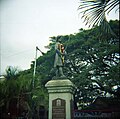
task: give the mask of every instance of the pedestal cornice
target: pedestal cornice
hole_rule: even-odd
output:
[[[49,93],[59,93],[57,92],[61,93],[64,92],[62,93],[68,92],[73,93],[74,91],[74,87],[75,87],[73,83],[68,79],[60,79],[56,80],[51,80],[47,82],[45,86],[48,90]]]

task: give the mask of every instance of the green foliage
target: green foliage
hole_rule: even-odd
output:
[[[118,94],[117,90],[120,86],[119,70],[119,61],[120,57],[119,50],[119,21],[115,20],[117,21],[110,21],[110,23],[109,23],[113,29],[113,30],[117,35],[117,37],[110,34],[111,35],[109,35],[105,33],[105,35],[101,37],[98,37],[100,33],[99,32],[99,27],[95,27],[94,29],[86,30],[82,30],[78,33],[77,34],[68,36],[69,35],[63,36],[62,35],[62,40],[65,45],[66,47],[67,45],[67,53],[64,70],[64,74],[70,78],[72,82],[76,85],[77,88],[75,96],[75,100],[80,104],[89,104],[98,96],[107,96],[108,94],[112,96],[120,97],[119,92]],[[40,75],[40,79],[43,85],[55,75],[53,67],[54,57],[55,52],[54,52],[53,48],[47,52],[47,54],[42,57],[38,58],[37,74]],[[115,90],[114,87],[118,87]],[[52,42],[50,45],[52,46]]]
[[[6,70],[6,76],[5,74],[6,80],[2,81],[0,81],[0,110],[4,108],[6,114],[6,116],[8,112],[10,112],[9,104],[10,105],[11,105],[11,101],[16,100],[17,104],[13,106],[15,107],[19,110],[21,110],[21,113],[25,110],[29,112],[29,117],[32,116],[30,112],[34,110],[33,106],[34,107],[37,107],[39,111],[39,106],[41,106],[41,105],[47,108],[48,104],[47,105],[48,101],[47,92],[45,88],[44,87],[43,88],[39,79],[34,79],[35,81],[35,87],[33,87],[33,69],[31,69],[24,71],[20,71],[15,67],[8,67]],[[34,106],[33,105],[34,102]],[[2,111],[1,112],[2,114]],[[20,115],[20,112],[19,113]]]
[[[72,35],[74,34],[62,36],[62,41],[64,44],[66,48],[67,54],[65,58],[64,74],[76,85],[75,100],[80,106],[84,108],[86,106],[90,104],[96,97],[101,96],[108,96],[108,94],[111,96],[120,98],[119,87],[120,89],[120,83],[119,70],[120,66],[119,59],[120,61],[119,44],[119,21],[115,20],[117,21],[110,21],[109,23],[112,29],[117,35],[117,37],[112,35],[105,35],[101,37],[98,36],[100,36],[99,27],[95,27],[95,28],[89,30],[85,30],[81,29],[79,33]],[[34,79],[33,78],[33,72],[34,62],[32,62],[31,68],[25,71],[24,71],[17,73],[12,73],[11,74],[12,70],[7,71],[8,76],[6,76],[7,79],[11,79],[0,83],[0,95],[2,95],[0,98],[0,106],[3,106],[9,100],[15,97],[19,97],[19,95],[25,96],[29,97],[26,99],[30,108],[32,109],[32,105],[33,101],[36,107],[37,106],[44,105],[47,109],[48,105],[48,94],[46,88],[44,87],[47,81],[51,80],[55,75],[55,69],[53,68],[55,52],[54,48],[55,41],[52,39],[57,37],[51,37],[51,42],[49,46],[47,47],[50,47],[49,51],[42,56],[40,56],[37,60],[36,75]],[[33,79],[35,85],[33,89]]]

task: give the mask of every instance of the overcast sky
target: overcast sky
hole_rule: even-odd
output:
[[[0,74],[4,73],[7,66],[17,66],[21,69],[23,70],[31,68],[30,67],[31,61],[33,61],[35,56],[35,47],[38,46],[41,50],[45,51],[44,45],[45,46],[49,44],[49,37],[61,35],[67,35],[77,33],[80,28],[87,28],[84,24],[80,17],[78,9],[79,4],[79,0],[0,0]],[[112,12],[108,17],[109,20],[109,18],[114,19],[118,18],[118,13]],[[38,53],[38,57],[42,54]]]

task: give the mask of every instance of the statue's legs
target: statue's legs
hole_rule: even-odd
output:
[[[63,70],[63,66],[57,66],[56,69],[57,69],[56,72],[56,76],[59,77],[64,77]]]
[[[62,66],[60,66],[58,70],[60,76],[64,76]]]
[[[59,75],[59,68],[57,67],[56,74],[57,78]]]

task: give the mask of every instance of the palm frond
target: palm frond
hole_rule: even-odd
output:
[[[118,4],[119,6],[120,1],[118,0],[110,0],[107,5],[105,10],[107,13],[108,15]]]
[[[119,0],[80,0],[80,7],[79,5],[78,10],[81,10],[80,14],[81,12],[82,14],[82,18],[83,18],[86,25],[89,25],[89,27],[93,27],[97,25],[98,26],[106,19],[105,14],[106,13],[112,12],[110,11],[113,9],[118,5],[119,5]]]
[[[91,27],[93,27],[97,25],[101,25],[100,24],[103,20],[105,16],[105,12],[106,2],[102,2],[99,0],[100,1],[96,0],[98,1],[92,0],[91,1],[85,0],[81,0],[80,5],[78,9],[83,11],[79,12],[84,14],[82,16],[82,17],[84,20],[84,21],[86,24],[87,26],[89,23],[89,27],[93,26]]]

